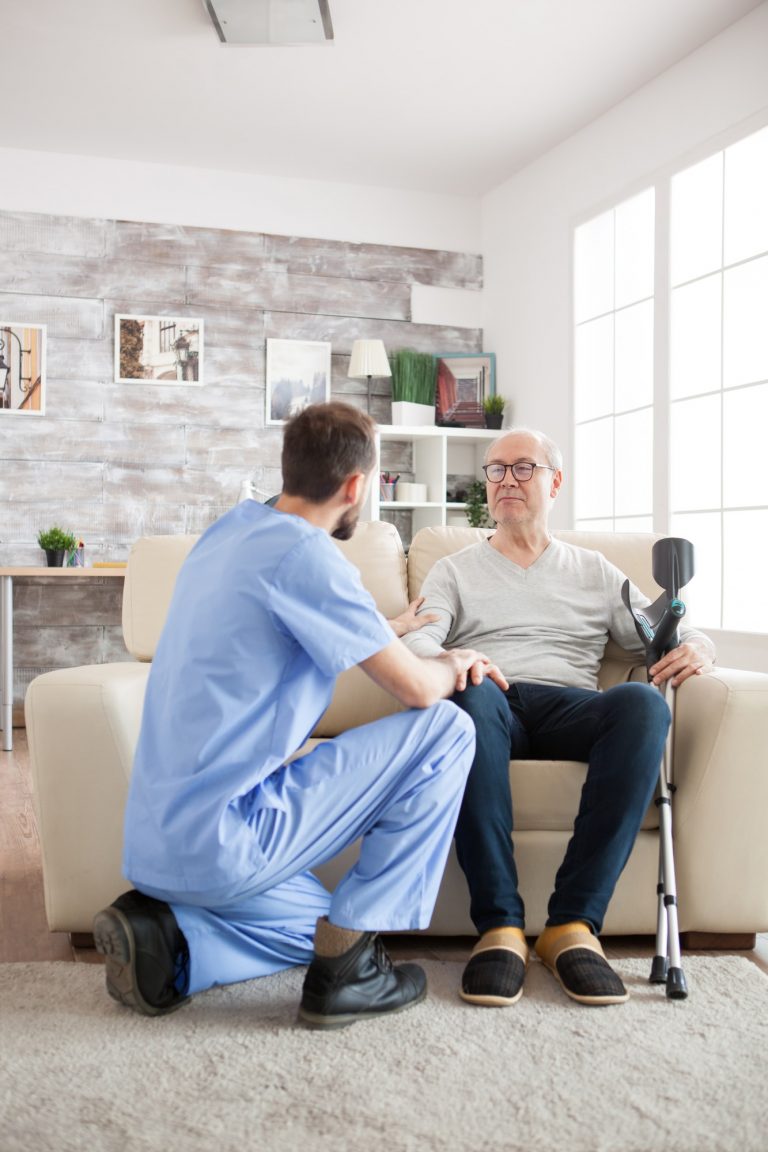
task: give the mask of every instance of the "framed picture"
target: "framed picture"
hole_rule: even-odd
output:
[[[483,400],[488,396],[494,395],[496,390],[495,371],[495,353],[458,354],[437,354],[438,365],[436,391],[436,424],[484,428]]]
[[[0,411],[4,414],[35,415],[45,415],[45,392],[46,326],[6,321],[0,321]]]
[[[270,425],[281,424],[310,404],[326,402],[330,399],[331,361],[331,342],[266,339],[266,423]]]
[[[141,383],[201,385],[203,381],[203,319],[149,316],[115,315],[115,381],[119,383]]]

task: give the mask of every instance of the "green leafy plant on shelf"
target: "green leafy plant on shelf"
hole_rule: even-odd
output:
[[[39,547],[45,551],[61,551],[69,552],[74,549],[77,543],[75,536],[56,525],[46,530],[41,530],[38,534],[37,539]]]
[[[477,528],[487,527],[491,525],[486,500],[486,488],[484,483],[476,480],[471,483],[468,488],[465,503],[465,513],[470,526]]]
[[[486,397],[483,402],[483,408],[486,415],[503,415],[506,402],[505,398],[501,395],[497,393]]]
[[[411,349],[401,349],[390,355],[390,364],[392,375],[392,401],[397,402],[407,402],[433,406],[435,402],[435,394],[437,371],[437,359],[430,354],[420,353]]]

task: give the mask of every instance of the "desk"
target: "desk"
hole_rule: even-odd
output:
[[[113,579],[124,580],[126,568],[96,568],[0,567],[0,725],[3,733],[2,748],[6,751],[13,750],[12,724],[13,686],[13,585],[15,579],[23,583],[56,584],[60,582],[82,581],[91,582]]]

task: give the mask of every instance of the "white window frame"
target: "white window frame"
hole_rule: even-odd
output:
[[[571,396],[573,405],[575,396],[575,337],[576,329],[575,288],[575,233],[578,228],[652,187],[655,199],[654,284],[654,385],[653,408],[653,532],[669,535],[671,522],[670,485],[670,336],[672,291],[670,233],[672,180],[676,175],[768,126],[768,115],[763,111],[703,143],[646,178],[634,182],[601,203],[572,220],[571,246]],[[754,655],[753,663],[746,661],[745,666],[761,667],[764,661],[768,638],[767,632],[741,632],[708,626],[706,631],[718,638],[738,638],[741,649]],[[576,433],[575,403],[572,411],[570,456],[576,458]],[[610,481],[615,485],[615,470]],[[720,515],[724,512],[721,498]],[[761,505],[754,510],[763,510],[765,506]],[[723,396],[722,381],[719,396]]]

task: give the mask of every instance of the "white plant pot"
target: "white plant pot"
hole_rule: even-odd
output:
[[[402,401],[396,402],[392,401],[392,425],[420,426],[435,425],[435,406]]]

